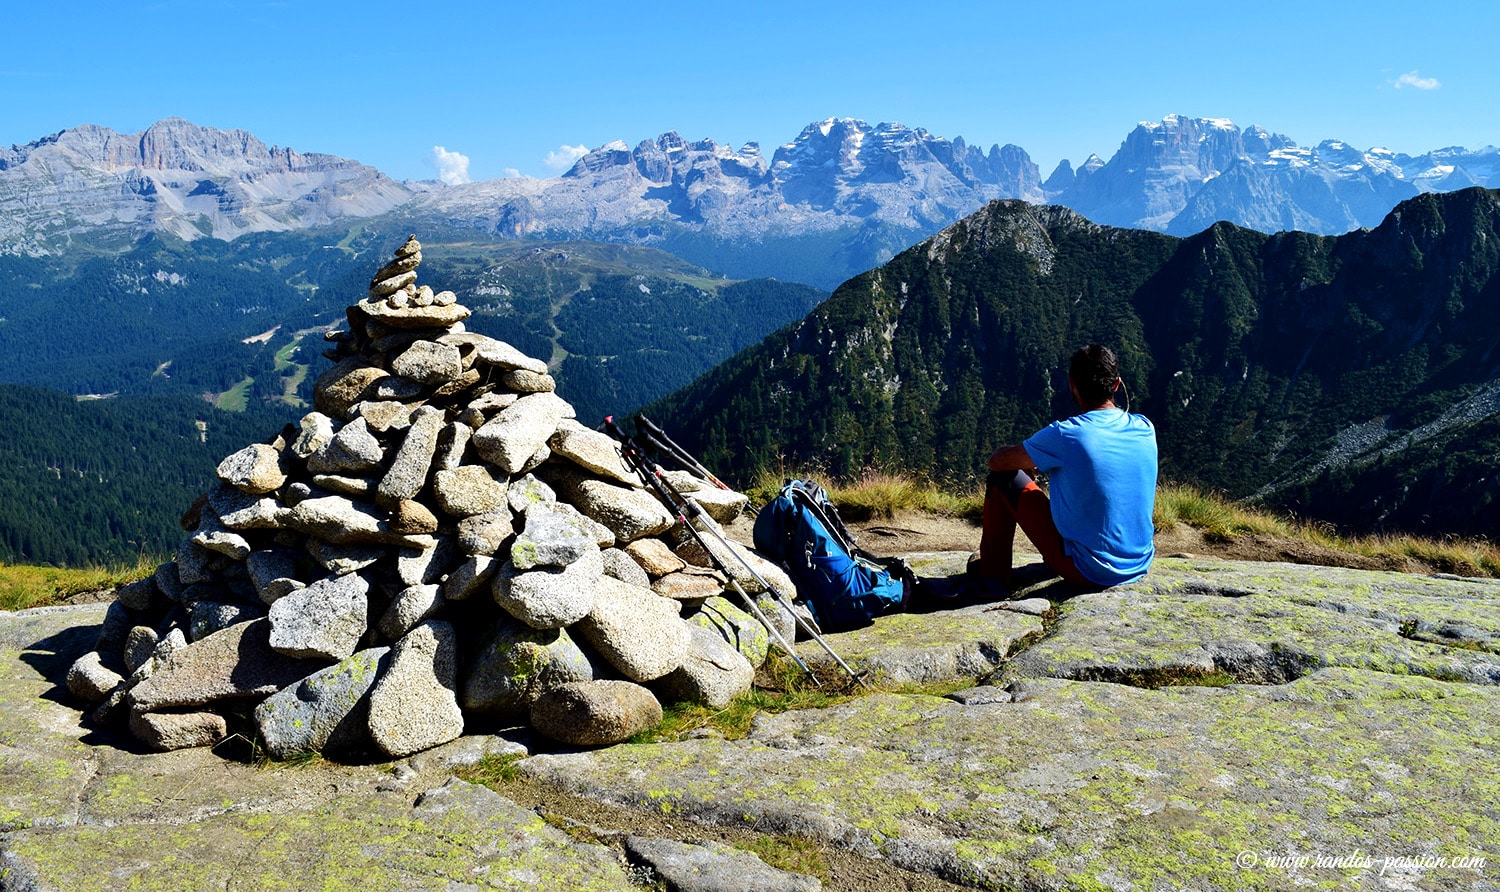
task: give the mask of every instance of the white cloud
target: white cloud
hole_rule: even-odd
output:
[[[502,176],[506,178],[518,178],[522,176],[519,170],[515,168],[503,168]]]
[[[588,150],[585,145],[571,146],[563,144],[556,150],[550,152],[543,158],[543,164],[549,169],[560,173],[567,170],[580,158],[587,154]]]
[[[434,146],[428,161],[436,168],[440,180],[447,185],[456,185],[470,182],[468,171],[470,161],[469,157],[457,152],[451,152],[442,146]]]
[[[1418,71],[1414,70],[1399,76],[1394,83],[1396,89],[1407,87],[1425,91],[1438,90],[1441,86],[1440,81],[1432,77],[1423,77],[1419,75]]]

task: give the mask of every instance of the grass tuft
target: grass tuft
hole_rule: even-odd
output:
[[[826,883],[832,879],[822,848],[816,843],[803,838],[783,835],[765,835],[736,843],[736,847],[756,855],[767,864],[778,869],[804,875],[817,877]]]
[[[1486,540],[1457,538],[1438,540],[1424,539],[1403,535],[1388,535],[1349,540],[1344,547],[1357,553],[1372,557],[1409,558],[1440,572],[1473,577],[1500,577],[1500,546]]]
[[[481,758],[478,762],[457,769],[456,774],[461,780],[486,786],[496,789],[506,784],[514,782],[518,777],[516,765],[524,756],[520,754],[490,754]]]
[[[761,713],[777,713],[794,710],[826,708],[852,699],[862,693],[847,677],[819,677],[816,681],[779,650],[773,650],[757,673],[754,687],[721,709],[690,703],[679,703],[668,707],[660,724],[631,738],[629,742],[640,744],[681,740],[697,731],[708,729],[728,739],[742,739],[749,734],[755,716]]]
[[[1161,484],[1157,490],[1153,520],[1158,530],[1171,530],[1179,523],[1199,530],[1208,541],[1227,542],[1242,534],[1265,534],[1283,536],[1299,536],[1304,532],[1294,523],[1269,512],[1252,509],[1232,502],[1215,494],[1207,493],[1192,486],[1177,484]]]

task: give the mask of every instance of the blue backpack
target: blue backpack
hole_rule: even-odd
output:
[[[881,559],[859,549],[822,488],[812,481],[790,480],[770,503],[761,510],[754,524],[753,540],[757,550],[782,565],[809,606],[819,627],[825,631],[840,631],[870,625],[876,617],[904,609],[914,578],[900,559]]]

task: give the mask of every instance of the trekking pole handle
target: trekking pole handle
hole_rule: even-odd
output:
[[[675,456],[684,461],[691,469],[719,488],[729,490],[730,488],[719,479],[695,458],[673,440],[657,425],[642,413],[638,413],[635,418],[638,427],[648,438],[662,445]]]
[[[630,468],[636,472],[666,506],[676,511],[678,519],[686,523],[686,508],[690,507],[702,511],[697,505],[681,498],[679,493],[673,492],[669,493],[664,487],[664,480],[656,468],[648,467],[648,459],[639,448],[634,437],[626,436],[615,422],[613,416],[606,416],[603,423],[606,432],[620,443],[622,457]]]

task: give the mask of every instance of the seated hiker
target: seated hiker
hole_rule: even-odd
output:
[[[1146,574],[1154,555],[1152,518],[1158,463],[1155,429],[1149,420],[1116,407],[1113,397],[1122,384],[1115,355],[1108,348],[1094,343],[1075,352],[1069,362],[1069,388],[1082,413],[1043,428],[1023,443],[999,448],[990,457],[980,550],[980,574],[987,590],[1009,587],[1015,527],[1019,524],[1050,567],[1069,582],[1107,587],[1137,580]],[[1050,498],[1031,478],[1037,469],[1049,475]]]

